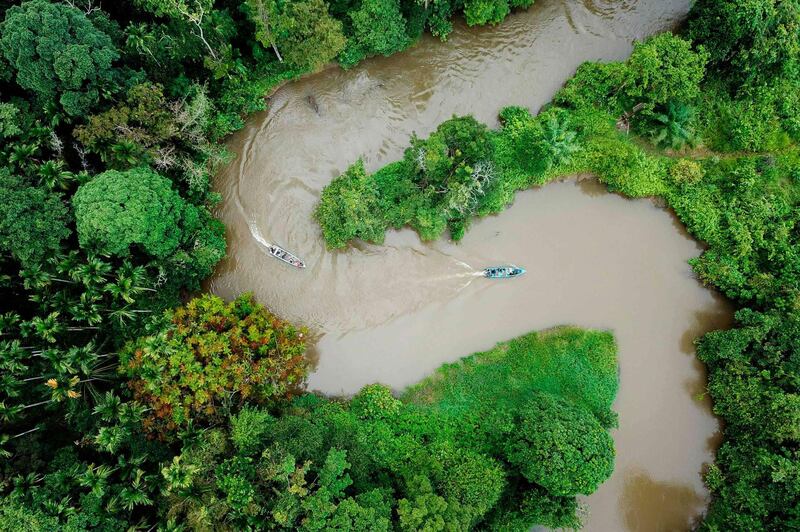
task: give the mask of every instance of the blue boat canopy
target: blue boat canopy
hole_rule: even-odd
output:
[[[484,277],[496,279],[511,278],[520,276],[526,273],[526,269],[514,266],[498,266],[496,267],[492,267],[486,268],[483,272]]]

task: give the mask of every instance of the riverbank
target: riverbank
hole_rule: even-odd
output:
[[[796,143],[800,138],[793,112],[797,104],[792,77],[749,82],[735,89],[711,74],[705,81],[707,49],[666,33],[636,46],[627,63],[585,63],[545,109],[537,115],[522,107],[505,107],[500,113],[501,130],[491,130],[468,115],[443,122],[427,139],[413,137],[401,160],[368,174],[359,160],[324,190],[316,215],[329,248],[340,248],[355,238],[381,243],[388,228],[410,226],[425,240],[435,240],[448,229],[452,239],[461,240],[474,217],[499,212],[510,204],[517,190],[541,185],[562,175],[591,171],[612,191],[631,197],[659,196],[664,198],[692,234],[709,245],[707,250],[691,263],[698,277],[741,305],[735,329],[708,334],[698,341],[698,357],[710,367],[708,391],[715,401],[714,411],[726,421],[724,442],[704,477],[715,498],[703,526],[710,528],[749,528],[762,519],[782,527],[797,519],[788,509],[798,496],[782,475],[778,480],[769,472],[796,453],[798,411],[792,353],[797,331],[800,258],[797,253],[800,158]],[[662,150],[678,151],[701,142],[723,154],[703,158],[667,156]],[[758,456],[769,459],[754,471],[742,470]],[[767,412],[774,416],[766,426],[754,421]],[[646,138],[660,150],[642,150],[641,139]],[[695,109],[703,118],[695,120]]]

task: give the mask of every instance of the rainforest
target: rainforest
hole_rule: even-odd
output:
[[[529,530],[533,527],[642,530],[800,530],[800,3],[796,0],[597,1],[534,0],[64,0],[0,1],[0,530]],[[481,277],[481,267],[525,259],[523,279],[492,280]],[[300,271],[275,259],[269,238],[301,254],[308,266]]]

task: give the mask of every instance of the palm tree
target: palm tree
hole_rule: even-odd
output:
[[[36,264],[20,270],[20,276],[23,281],[23,287],[27,290],[33,290],[40,291],[47,287],[53,282],[58,282],[68,284],[74,284],[74,281],[56,277],[49,272],[43,270],[41,264]]]
[[[71,275],[73,279],[81,281],[88,286],[92,284],[99,284],[104,282],[107,275],[111,272],[112,268],[110,264],[102,260],[96,256],[89,256],[84,263],[79,265],[72,270]]]
[[[114,144],[111,148],[110,162],[111,166],[123,169],[134,167],[139,163],[142,152],[141,147],[136,143],[126,140],[120,140],[118,143]]]
[[[548,148],[553,164],[558,165],[569,162],[573,154],[579,151],[580,147],[577,141],[577,133],[569,129],[566,121],[559,120],[558,116],[552,115],[543,126],[544,140]]]
[[[8,160],[9,164],[13,167],[20,168],[26,168],[31,164],[33,156],[37,153],[39,146],[35,144],[20,144],[14,146]]]
[[[36,316],[29,322],[32,327],[33,332],[36,336],[49,343],[55,343],[57,340],[57,336],[61,334],[66,330],[63,324],[59,322],[59,311],[49,313],[46,317]]]
[[[698,140],[693,128],[694,112],[693,108],[682,103],[670,101],[664,111],[653,115],[654,125],[650,133],[654,144],[662,148],[670,148],[674,150],[680,150],[687,144],[692,147],[696,146]]]
[[[9,331],[18,326],[22,318],[15,312],[8,312],[0,315],[0,336],[7,335]],[[2,350],[0,348],[0,353]]]
[[[125,47],[141,55],[148,55],[160,68],[161,64],[151,50],[158,43],[153,33],[150,32],[147,24],[143,23],[131,24],[126,28],[126,35]]]
[[[37,174],[39,177],[39,183],[51,190],[56,189],[67,190],[71,183],[75,181],[75,174],[64,168],[64,162],[49,160],[39,165],[37,169]]]
[[[78,322],[85,322],[91,325],[99,325],[102,321],[102,317],[100,313],[101,306],[97,303],[101,300],[101,295],[95,294],[93,290],[89,289],[81,294],[78,302],[69,309],[74,320]]]

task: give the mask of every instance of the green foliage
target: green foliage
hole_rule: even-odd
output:
[[[0,26],[0,51],[14,70],[15,80],[19,86],[34,93],[42,105],[50,112],[63,112],[69,116],[80,116],[91,110],[100,100],[101,93],[111,81],[114,74],[112,64],[119,56],[109,36],[93,26],[92,22],[79,10],[64,4],[52,3],[46,0],[31,0],[7,10],[4,22]]]
[[[245,406],[239,413],[230,418],[231,430],[230,438],[233,444],[239,452],[246,454],[253,454],[257,452],[262,448],[275,421],[273,417],[267,412],[261,409]]]
[[[363,387],[350,401],[350,407],[352,412],[361,419],[388,419],[392,418],[399,412],[401,403],[392,396],[391,390],[383,385],[376,384]]]
[[[172,188],[170,181],[147,168],[137,168],[124,172],[110,170],[97,176],[88,183],[80,187],[73,197],[78,235],[82,247],[120,256],[129,255],[132,245],[137,245],[153,257],[165,258],[175,252],[182,239],[181,222],[188,214],[183,212],[190,208]]]
[[[693,108],[687,105],[670,101],[662,112],[658,110],[653,113],[651,135],[653,143],[662,148],[670,148],[674,150],[679,150],[686,146],[694,147],[699,143],[693,127],[694,112]]]
[[[692,233],[710,244],[710,249],[693,262],[694,269],[703,280],[716,286],[732,299],[744,302],[754,302],[760,305],[790,296],[798,287],[799,280],[796,273],[800,267],[795,249],[797,237],[793,228],[798,224],[797,198],[788,195],[786,189],[780,185],[786,167],[761,158],[754,157],[705,165],[705,176],[701,182],[685,186],[669,201]]]
[[[13,104],[3,102],[5,103],[0,103],[0,138],[5,139],[16,136],[22,132],[19,122],[19,109]]]
[[[574,525],[574,494],[591,493],[613,470],[613,442],[604,428],[615,425],[615,415],[610,409],[618,387],[615,343],[611,334],[570,328],[561,328],[539,333],[532,333],[442,367],[433,375],[408,389],[403,397],[405,401],[429,408],[448,421],[457,441],[465,443],[515,467],[505,470],[508,482],[493,521],[508,523],[514,521],[514,529],[526,529],[537,523],[557,527]],[[535,507],[520,513],[528,500],[536,500]],[[547,488],[535,494],[531,492],[532,483]],[[501,389],[496,386],[497,381],[506,383]]]
[[[144,422],[144,429],[165,436],[194,422],[218,418],[245,401],[264,401],[285,395],[304,381],[306,370],[304,332],[274,316],[247,295],[241,296],[229,305],[216,296],[207,295],[193,300],[185,306],[167,313],[163,324],[154,335],[143,337],[127,345],[120,354],[120,371],[130,379],[129,385],[136,399],[152,408]],[[241,435],[244,426],[238,425],[236,445],[250,445],[251,441]],[[238,424],[248,423],[247,418],[239,418]]]
[[[68,237],[71,232],[68,227],[69,218],[67,209],[59,195],[47,191],[43,189],[26,185],[23,179],[10,175],[4,170],[0,168],[0,203],[4,206],[0,215],[0,249],[10,254],[22,264],[27,266],[37,263],[60,249],[62,241]]]
[[[510,12],[510,6],[508,0],[470,0],[465,2],[464,13],[468,26],[491,24],[496,24],[502,21]]]
[[[631,197],[654,196],[663,194],[667,191],[665,183],[667,164],[665,160],[649,156],[644,150],[632,143],[618,138],[611,137],[605,138],[593,139],[591,146],[587,150],[587,155],[586,159],[589,167],[611,191],[618,192]]]
[[[344,48],[346,40],[342,30],[341,22],[331,17],[326,4],[323,0],[298,0],[285,3],[283,11],[275,14],[274,19],[276,44],[289,64],[304,69],[313,70],[331,61]]]
[[[323,229],[323,235],[330,248],[344,247],[351,239],[359,238],[378,243],[382,242],[387,228],[411,225],[425,241],[438,238],[450,224],[453,239],[461,238],[469,217],[480,209],[483,197],[494,184],[497,174],[493,162],[494,145],[488,127],[469,117],[455,117],[442,123],[428,139],[412,138],[410,147],[406,149],[403,161],[390,165],[371,175],[367,175],[361,162],[356,163],[324,189],[316,216]]]
[[[586,63],[579,68],[576,74],[554,98],[554,103],[561,106],[577,109],[594,107],[606,110],[616,117],[625,114],[642,113],[646,115],[658,106],[664,106],[671,102],[687,104],[695,100],[700,93],[700,84],[704,76],[708,55],[703,48],[693,50],[689,41],[669,33],[663,33],[636,44],[629,60],[625,62],[604,63]]]
[[[538,392],[531,397],[529,405],[520,411],[515,431],[506,445],[505,454],[509,462],[519,467],[526,479],[545,488],[553,494],[565,496],[591,493],[614,472],[614,451],[613,440],[591,413],[556,397]]]
[[[581,149],[577,141],[577,133],[569,128],[569,126],[563,118],[561,119],[555,114],[551,114],[542,126],[543,134],[541,139],[539,140],[540,146],[533,150],[537,153],[541,153],[547,161],[556,166],[565,164],[569,162],[574,154]]]
[[[145,82],[134,86],[129,89],[125,100],[105,112],[89,117],[88,123],[78,126],[75,130],[75,137],[90,151],[99,155],[103,161],[114,167],[125,169],[143,162],[146,150],[152,150],[149,158],[154,159],[158,154],[153,148],[176,136],[178,126],[168,108],[160,85]],[[127,144],[133,146],[131,161],[120,157],[120,146]]]
[[[706,483],[716,495],[705,524],[708,530],[745,526],[753,528],[791,529],[797,521],[796,502],[800,496],[797,488],[798,468],[797,444],[800,440],[800,434],[797,430],[800,413],[796,380],[796,350],[800,319],[796,311],[785,314],[778,312],[761,313],[747,309],[736,313],[738,328],[707,334],[698,345],[698,356],[712,368],[709,380],[709,391],[714,399],[714,412],[726,420],[725,432],[727,440],[718,451],[716,463],[706,476]]]
[[[404,49],[411,44],[406,32],[406,22],[401,13],[399,0],[361,0],[360,8],[350,13],[353,29],[355,47],[367,56],[374,55],[382,55],[387,56]]]
[[[33,532],[48,530],[56,530],[59,526],[58,520],[40,512],[32,512],[27,508],[8,499],[2,498],[0,504],[0,530],[17,530]]]
[[[792,95],[785,87],[753,87],[741,92],[738,96],[733,97],[717,82],[705,92],[702,102],[703,106],[701,116],[705,116],[707,142],[714,150],[725,152],[751,151],[756,152],[779,150],[787,147],[790,142],[789,134],[783,129],[784,124],[791,126],[787,118],[786,95]]]
[[[532,391],[542,392],[567,399],[603,419],[608,419],[611,405],[617,393],[618,383],[615,341],[610,333],[589,331],[572,328],[561,328],[539,333],[533,333],[499,345],[492,350],[467,357],[456,363],[443,366],[432,376],[409,388],[403,399],[420,404],[436,404],[462,419],[470,412],[479,415],[488,411],[516,411],[526,406]],[[499,390],[493,384],[506,380],[507,375],[514,375],[514,379]]]
[[[348,241],[358,238],[377,243],[381,243],[386,228],[377,211],[377,198],[374,181],[365,171],[363,161],[359,160],[324,190],[319,204],[314,214],[322,227],[324,238],[329,248],[340,248],[345,246]]]
[[[770,84],[774,79],[784,77],[796,79],[798,72],[798,60],[800,53],[800,7],[795,0],[700,0],[695,2],[689,17],[688,35],[694,41],[705,46],[709,53],[713,65],[723,74],[723,78],[738,86],[754,86]]]
[[[621,62],[602,63],[596,62],[586,62],[580,66],[575,74],[554,97],[553,103],[560,106],[573,109],[594,108],[607,109],[613,116],[621,116],[627,109],[628,103],[622,90],[629,82],[630,75],[627,63]]]
[[[627,64],[627,83],[623,89],[628,97],[638,102],[643,102],[648,106],[664,105],[671,101],[680,102],[691,102],[698,96],[701,82],[705,73],[705,66],[708,60],[708,55],[704,49],[693,50],[690,42],[667,32],[650,38],[641,43],[637,43]]]
[[[679,184],[694,184],[703,179],[705,172],[701,164],[691,159],[679,159],[669,168],[669,174],[673,181]]]

